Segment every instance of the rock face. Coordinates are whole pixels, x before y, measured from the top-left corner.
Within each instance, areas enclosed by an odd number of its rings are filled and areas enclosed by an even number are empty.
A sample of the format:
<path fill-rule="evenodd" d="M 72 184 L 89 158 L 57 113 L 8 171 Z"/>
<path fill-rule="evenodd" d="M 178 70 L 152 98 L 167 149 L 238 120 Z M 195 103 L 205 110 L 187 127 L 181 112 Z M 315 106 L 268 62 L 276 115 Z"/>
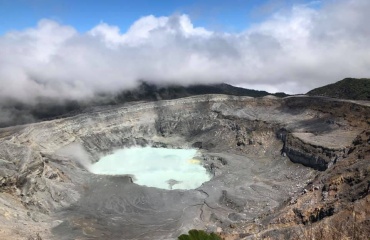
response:
<path fill-rule="evenodd" d="M 232 229 L 226 230 L 223 236 L 228 240 L 235 239 L 337 239 L 368 239 L 370 231 L 369 216 L 370 218 L 370 146 L 369 142 L 370 138 L 370 130 L 368 129 L 362 132 L 356 137 L 352 143 L 348 154 L 345 159 L 328 168 L 326 171 L 319 172 L 312 181 L 307 184 L 303 190 L 287 200 L 271 214 L 267 216 L 261 216 L 259 224 L 251 223 L 247 223 L 239 224 Z"/>
<path fill-rule="evenodd" d="M 258 221 L 258 216 L 267 215 L 313 180 L 317 173 L 314 169 L 322 171 L 329 169 L 346 160 L 351 151 L 353 140 L 365 129 L 369 127 L 370 109 L 366 104 L 312 97 L 264 98 L 237 97 L 221 95 L 203 95 L 174 100 L 135 104 L 86 113 L 72 117 L 27 125 L 0 129 L 0 158 L 1 210 L 0 223 L 8 229 L 0 232 L 0 238 L 22 238 L 40 236 L 46 239 L 123 239 L 172 239 L 192 228 L 205 228 L 211 231 L 229 226 L 241 221 Z M 173 190 L 169 191 L 135 185 L 130 176 L 111 177 L 94 175 L 88 172 L 89 165 L 115 149 L 137 145 L 146 146 L 189 148 L 196 147 L 200 149 L 202 163 L 214 177 L 197 189 L 188 191 Z"/>

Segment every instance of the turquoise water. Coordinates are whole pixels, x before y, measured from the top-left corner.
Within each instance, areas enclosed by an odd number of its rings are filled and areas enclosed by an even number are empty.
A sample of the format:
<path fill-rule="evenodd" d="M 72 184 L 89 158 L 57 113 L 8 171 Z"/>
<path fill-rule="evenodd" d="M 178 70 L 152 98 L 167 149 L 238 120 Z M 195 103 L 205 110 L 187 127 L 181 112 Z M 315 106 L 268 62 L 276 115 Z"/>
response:
<path fill-rule="evenodd" d="M 124 175 L 126 174 L 133 175 L 133 180 L 136 184 L 165 189 L 194 189 L 200 186 L 204 182 L 208 181 L 211 177 L 204 167 L 200 164 L 199 160 L 193 159 L 196 155 L 197 151 L 193 149 L 169 149 L 165 148 L 139 147 L 117 150 L 113 154 L 102 157 L 98 162 L 92 165 L 89 170 L 93 173 L 107 175 Z"/>

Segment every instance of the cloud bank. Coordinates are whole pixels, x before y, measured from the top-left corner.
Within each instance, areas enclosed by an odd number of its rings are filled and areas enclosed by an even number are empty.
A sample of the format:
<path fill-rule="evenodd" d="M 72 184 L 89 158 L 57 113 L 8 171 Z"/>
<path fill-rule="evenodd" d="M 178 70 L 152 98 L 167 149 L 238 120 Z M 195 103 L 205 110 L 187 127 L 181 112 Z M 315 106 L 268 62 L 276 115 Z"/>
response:
<path fill-rule="evenodd" d="M 313 88 L 339 80 L 345 77 L 370 77 L 370 29 L 368 25 L 370 21 L 370 0 L 340 0 L 323 3 L 319 9 L 306 5 L 298 5 L 273 14 L 270 18 L 239 33 L 216 32 L 200 27 L 194 27 L 187 14 L 164 17 L 147 16 L 139 19 L 123 34 L 118 27 L 102 22 L 86 33 L 80 33 L 72 27 L 47 19 L 40 20 L 35 28 L 9 32 L 0 37 L 0 100 L 11 99 L 29 103 L 36 102 L 41 98 L 68 99 L 82 99 L 92 97 L 98 93 L 113 93 L 120 90 L 134 88 L 143 79 L 152 83 L 165 84 L 169 83 L 187 85 L 197 83 L 219 83 L 224 82 L 245 87 L 292 93 L 303 93 Z"/>

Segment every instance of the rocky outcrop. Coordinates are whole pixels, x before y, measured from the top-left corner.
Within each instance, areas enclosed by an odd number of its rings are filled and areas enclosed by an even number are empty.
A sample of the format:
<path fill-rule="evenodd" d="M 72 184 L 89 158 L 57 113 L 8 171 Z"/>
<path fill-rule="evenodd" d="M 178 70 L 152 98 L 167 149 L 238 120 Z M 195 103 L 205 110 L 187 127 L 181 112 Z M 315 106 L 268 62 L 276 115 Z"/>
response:
<path fill-rule="evenodd" d="M 369 130 L 363 130 L 351 143 L 345 158 L 326 170 L 318 173 L 315 178 L 306 185 L 304 189 L 290 198 L 271 214 L 267 216 L 261 216 L 258 224 L 252 223 L 244 223 L 225 230 L 223 236 L 227 239 L 239 239 L 243 237 L 247 239 L 263 238 L 280 239 L 367 239 L 370 232 L 369 224 L 370 208 L 370 167 L 369 163 L 370 159 L 370 134 Z"/>
<path fill-rule="evenodd" d="M 299 138 L 298 134 L 291 133 L 286 136 L 285 141 L 284 147 L 282 151 L 289 157 L 292 162 L 299 163 L 312 168 L 322 171 L 326 170 L 329 166 L 334 164 L 345 156 L 346 146 L 342 148 L 328 148 L 325 146 L 316 145 L 306 142 L 304 142 L 303 138 Z"/>

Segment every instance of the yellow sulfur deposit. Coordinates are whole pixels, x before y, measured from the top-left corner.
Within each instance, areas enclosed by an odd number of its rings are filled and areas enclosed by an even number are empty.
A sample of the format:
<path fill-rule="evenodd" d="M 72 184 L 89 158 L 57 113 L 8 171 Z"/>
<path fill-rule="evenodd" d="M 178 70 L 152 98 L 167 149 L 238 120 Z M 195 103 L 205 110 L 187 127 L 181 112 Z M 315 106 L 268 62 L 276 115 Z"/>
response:
<path fill-rule="evenodd" d="M 188 160 L 189 163 L 194 164 L 199 164 L 200 162 L 200 160 L 196 159 L 192 159 Z"/>

